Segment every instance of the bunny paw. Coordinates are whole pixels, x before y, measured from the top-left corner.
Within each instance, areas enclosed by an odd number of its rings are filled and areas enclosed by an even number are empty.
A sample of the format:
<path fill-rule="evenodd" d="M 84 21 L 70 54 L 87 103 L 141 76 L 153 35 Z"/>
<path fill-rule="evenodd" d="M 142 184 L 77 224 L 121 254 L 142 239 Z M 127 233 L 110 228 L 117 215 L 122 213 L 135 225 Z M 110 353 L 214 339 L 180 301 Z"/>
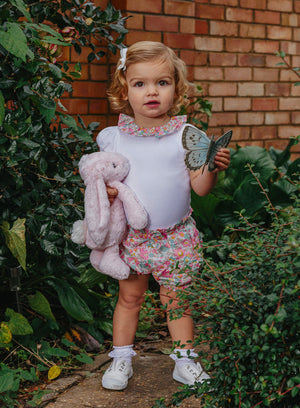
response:
<path fill-rule="evenodd" d="M 86 222 L 83 220 L 77 220 L 73 225 L 71 236 L 71 240 L 75 243 L 80 245 L 84 245 L 86 240 L 87 228 Z"/>

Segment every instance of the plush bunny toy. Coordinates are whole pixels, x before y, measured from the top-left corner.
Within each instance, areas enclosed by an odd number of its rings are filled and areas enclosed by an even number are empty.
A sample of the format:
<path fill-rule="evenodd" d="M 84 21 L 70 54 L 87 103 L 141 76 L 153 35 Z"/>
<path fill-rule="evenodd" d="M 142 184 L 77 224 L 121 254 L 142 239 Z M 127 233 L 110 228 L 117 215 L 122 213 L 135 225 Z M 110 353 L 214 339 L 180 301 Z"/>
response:
<path fill-rule="evenodd" d="M 91 249 L 90 260 L 94 268 L 98 271 L 120 280 L 128 278 L 130 269 L 122 260 L 119 255 L 119 245 L 126 235 L 126 229 L 127 221 L 135 229 L 142 229 L 146 227 L 148 220 L 147 213 L 131 189 L 122 182 L 126 177 L 129 171 L 130 167 L 129 161 L 123 156 L 117 153 L 103 152 L 95 152 L 95 153 L 84 155 L 79 162 L 79 171 L 86 187 L 84 203 L 85 205 L 85 220 L 79 220 L 74 223 L 71 237 L 72 241 L 78 244 L 85 244 Z M 118 189 L 118 194 L 112 205 L 110 205 L 106 189 L 106 185 Z"/>

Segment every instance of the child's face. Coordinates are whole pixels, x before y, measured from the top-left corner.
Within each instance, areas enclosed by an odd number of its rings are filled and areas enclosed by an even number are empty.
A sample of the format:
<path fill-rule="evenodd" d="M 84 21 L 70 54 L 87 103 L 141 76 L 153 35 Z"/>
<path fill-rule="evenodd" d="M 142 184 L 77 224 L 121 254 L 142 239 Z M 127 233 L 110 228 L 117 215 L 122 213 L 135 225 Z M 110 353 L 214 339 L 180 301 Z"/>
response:
<path fill-rule="evenodd" d="M 168 112 L 173 105 L 173 101 L 175 92 L 175 87 L 174 74 L 171 70 L 170 64 L 166 61 L 163 62 L 154 60 L 152 61 L 136 63 L 129 66 L 126 71 L 126 78 L 128 89 L 128 93 L 126 97 L 133 111 L 136 124 L 141 127 L 148 127 L 161 126 L 169 121 Z"/>

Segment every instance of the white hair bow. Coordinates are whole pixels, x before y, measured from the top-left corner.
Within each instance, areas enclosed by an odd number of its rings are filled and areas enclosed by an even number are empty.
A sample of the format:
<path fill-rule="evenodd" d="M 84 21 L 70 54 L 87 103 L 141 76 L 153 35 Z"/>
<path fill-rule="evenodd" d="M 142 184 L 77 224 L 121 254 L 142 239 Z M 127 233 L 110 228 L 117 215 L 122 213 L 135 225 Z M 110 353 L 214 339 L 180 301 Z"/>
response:
<path fill-rule="evenodd" d="M 128 48 L 122 48 L 120 51 L 120 57 L 121 55 L 120 62 L 120 63 L 118 67 L 117 68 L 118 70 L 123 69 L 124 72 L 126 69 L 126 56 Z"/>

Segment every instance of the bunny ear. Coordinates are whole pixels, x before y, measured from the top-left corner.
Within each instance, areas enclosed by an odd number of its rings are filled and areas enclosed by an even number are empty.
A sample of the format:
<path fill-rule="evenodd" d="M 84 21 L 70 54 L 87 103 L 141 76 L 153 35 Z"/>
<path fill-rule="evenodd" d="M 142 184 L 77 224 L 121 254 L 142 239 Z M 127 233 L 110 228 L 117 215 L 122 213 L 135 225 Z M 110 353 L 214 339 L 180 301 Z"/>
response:
<path fill-rule="evenodd" d="M 87 154 L 81 157 L 78 164 L 79 172 L 83 180 L 85 181 L 86 176 L 86 172 L 85 170 L 87 166 L 86 165 L 89 159 L 89 155 Z"/>
<path fill-rule="evenodd" d="M 97 180 L 88 184 L 86 188 L 85 195 L 85 217 L 87 224 L 87 228 L 90 236 L 94 242 L 97 246 L 101 246 L 105 239 L 108 231 L 108 227 L 110 218 L 110 204 L 108 198 L 105 184 L 102 178 L 98 176 Z"/>

